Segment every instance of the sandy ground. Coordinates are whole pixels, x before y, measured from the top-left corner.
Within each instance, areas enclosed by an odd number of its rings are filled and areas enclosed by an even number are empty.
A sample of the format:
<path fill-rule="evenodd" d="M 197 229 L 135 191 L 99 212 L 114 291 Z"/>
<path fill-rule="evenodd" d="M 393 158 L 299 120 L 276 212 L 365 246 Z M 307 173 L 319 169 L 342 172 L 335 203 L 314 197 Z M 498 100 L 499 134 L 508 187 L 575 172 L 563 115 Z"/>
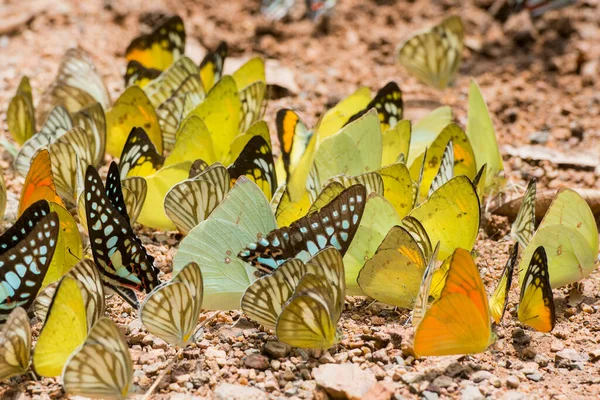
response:
<path fill-rule="evenodd" d="M 7 135 L 5 111 L 22 75 L 30 76 L 36 102 L 54 76 L 61 55 L 70 47 L 80 46 L 91 54 L 114 99 L 123 90 L 124 54 L 127 44 L 156 12 L 177 12 L 185 19 L 189 56 L 199 61 L 206 48 L 213 48 L 222 40 L 228 41 L 231 57 L 239 58 L 257 54 L 273 59 L 294 72 L 298 93 L 269 102 L 265 119 L 273 129 L 275 112 L 282 107 L 296 107 L 310 127 L 325 109 L 364 84 L 375 91 L 391 79 L 398 82 L 403 91 L 409 117 L 419 112 L 410 106 L 424 99 L 452 105 L 458 121 L 464 125 L 469 78 L 476 78 L 490 107 L 503 155 L 508 152 L 503 146 L 541 145 L 556 150 L 570 160 L 563 162 L 504 156 L 509 179 L 508 196 L 520 194 L 531 175 L 538 178 L 538 190 L 563 186 L 593 188 L 600 187 L 595 166 L 578 162 L 587 157 L 597 161 L 600 133 L 600 5 L 596 0 L 580 1 L 576 6 L 550 13 L 532 22 L 526 14 L 494 19 L 487 10 L 492 0 L 459 1 L 341 0 L 328 24 L 317 25 L 294 16 L 286 22 L 269 23 L 258 13 L 258 1 L 154 1 L 150 6 L 141 1 L 4 1 L 0 10 L 0 70 L 0 124 Z M 550 335 L 521 328 L 514 317 L 518 294 L 515 288 L 510 296 L 509 315 L 497 329 L 498 341 L 487 353 L 471 357 L 446 357 L 414 360 L 405 350 L 412 331 L 403 325 L 408 316 L 358 298 L 349 298 L 341 322 L 345 336 L 336 352 L 317 355 L 306 351 L 286 349 L 280 354 L 264 346 L 272 337 L 235 312 L 220 314 L 196 344 L 185 350 L 155 392 L 158 399 L 181 393 L 211 397 L 220 382 L 238 383 L 264 389 L 269 397 L 324 398 L 310 371 L 321 364 L 351 362 L 373 373 L 377 380 L 399 397 L 525 398 L 579 398 L 600 396 L 600 327 L 598 318 L 600 275 L 597 271 L 584 281 L 583 300 L 577 305 L 568 304 L 566 290 L 554 290 L 558 324 Z M 465 21 L 467 46 L 456 85 L 440 93 L 419 83 L 394 61 L 394 47 L 410 32 L 442 19 L 451 13 L 459 13 Z M 115 298 L 109 299 L 109 311 L 126 333 L 135 363 L 135 394 L 143 394 L 176 352 L 165 343 L 147 334 L 127 305 Z M 490 293 L 506 260 L 509 243 L 502 240 L 509 228 L 507 219 L 494 216 L 477 241 L 478 264 Z M 173 233 L 154 232 L 137 226 L 143 240 L 163 271 L 167 273 L 180 236 Z M 0 386 L 0 393 L 7 398 L 24 392 L 26 397 L 63 397 L 59 383 L 49 378 L 36 382 L 25 377 Z M 13 204 L 24 180 L 12 170 L 10 154 L 4 152 L 0 161 Z M 6 13 L 25 21 L 10 26 Z M 7 228 L 15 219 L 9 212 L 3 224 Z"/>

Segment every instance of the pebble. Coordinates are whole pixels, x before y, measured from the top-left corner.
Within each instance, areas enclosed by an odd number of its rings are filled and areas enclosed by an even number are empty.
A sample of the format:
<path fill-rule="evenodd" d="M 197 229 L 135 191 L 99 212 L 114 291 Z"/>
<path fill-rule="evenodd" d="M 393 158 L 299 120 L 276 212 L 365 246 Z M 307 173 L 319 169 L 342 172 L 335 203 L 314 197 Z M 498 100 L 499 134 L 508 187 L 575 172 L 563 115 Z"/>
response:
<path fill-rule="evenodd" d="M 538 382 L 542 380 L 543 378 L 541 374 L 539 373 L 536 373 L 532 374 L 526 375 L 527 379 L 532 380 L 530 381 Z"/>
<path fill-rule="evenodd" d="M 485 398 L 478 387 L 469 385 L 464 389 L 461 396 L 461 400 L 482 400 Z"/>
<path fill-rule="evenodd" d="M 434 379 L 432 383 L 435 386 L 439 388 L 447 388 L 451 387 L 456 386 L 456 385 L 452 378 L 448 377 L 450 376 L 441 375 Z"/>
<path fill-rule="evenodd" d="M 600 348 L 598 348 L 590 351 L 589 354 L 590 357 L 592 362 L 596 362 L 596 361 L 600 360 Z"/>
<path fill-rule="evenodd" d="M 507 379 L 506 384 L 508 388 L 510 388 L 515 389 L 519 387 L 520 382 L 518 378 L 514 376 L 509 376 Z"/>
<path fill-rule="evenodd" d="M 400 379 L 405 383 L 408 384 L 415 383 L 421 381 L 425 378 L 425 374 L 418 372 L 407 372 L 407 373 L 400 375 Z"/>
<path fill-rule="evenodd" d="M 534 360 L 538 365 L 538 366 L 543 368 L 548 366 L 550 360 L 549 359 L 546 355 L 542 354 L 537 354 L 534 359 Z"/>
<path fill-rule="evenodd" d="M 492 375 L 489 371 L 485 371 L 481 370 L 483 371 L 478 371 L 471 376 L 471 378 L 475 383 L 479 383 L 489 379 Z"/>
<path fill-rule="evenodd" d="M 535 358 L 537 353 L 536 352 L 532 347 L 528 347 L 524 349 L 522 353 L 523 357 L 527 359 L 533 359 Z"/>
<path fill-rule="evenodd" d="M 550 351 L 555 353 L 560 351 L 564 349 L 564 344 L 560 341 L 555 340 L 551 342 Z"/>
<path fill-rule="evenodd" d="M 430 391 L 424 391 L 423 390 L 422 395 L 425 400 L 437 400 L 439 399 L 439 395 L 437 393 Z"/>
<path fill-rule="evenodd" d="M 265 353 L 273 358 L 283 358 L 287 356 L 291 350 L 290 346 L 284 343 L 277 341 L 270 341 L 265 344 L 264 349 Z"/>
<path fill-rule="evenodd" d="M 246 357 L 244 361 L 244 367 L 256 369 L 262 371 L 268 368 L 270 364 L 268 358 L 262 355 L 258 354 L 253 354 Z"/>
<path fill-rule="evenodd" d="M 217 400 L 267 400 L 268 398 L 267 394 L 266 394 L 258 388 L 232 384 L 226 383 L 221 383 L 215 388 L 214 393 L 214 398 Z"/>
<path fill-rule="evenodd" d="M 334 398 L 361 399 L 377 382 L 373 373 L 368 369 L 362 370 L 358 365 L 347 363 L 342 365 L 334 364 L 324 364 L 313 370 L 313 374 L 317 385 L 325 389 L 329 395 Z"/>
<path fill-rule="evenodd" d="M 272 360 L 271 363 L 271 368 L 276 371 L 278 371 L 279 370 L 281 366 L 281 362 L 277 360 Z"/>

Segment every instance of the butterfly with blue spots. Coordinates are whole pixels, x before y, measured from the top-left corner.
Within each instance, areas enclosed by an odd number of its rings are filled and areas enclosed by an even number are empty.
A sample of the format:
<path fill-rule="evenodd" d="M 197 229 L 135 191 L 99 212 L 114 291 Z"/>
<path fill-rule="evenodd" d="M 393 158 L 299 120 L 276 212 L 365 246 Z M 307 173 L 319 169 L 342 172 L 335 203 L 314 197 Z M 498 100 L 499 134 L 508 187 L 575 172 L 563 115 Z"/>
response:
<path fill-rule="evenodd" d="M 297 220 L 288 227 L 280 228 L 272 231 L 256 242 L 250 244 L 238 254 L 239 258 L 250 263 L 264 273 L 269 273 L 290 258 L 298 257 L 306 259 L 328 246 L 334 246 L 343 256 L 350 245 L 360 223 L 367 199 L 366 190 L 363 185 L 357 184 L 347 188 L 321 209 Z"/>

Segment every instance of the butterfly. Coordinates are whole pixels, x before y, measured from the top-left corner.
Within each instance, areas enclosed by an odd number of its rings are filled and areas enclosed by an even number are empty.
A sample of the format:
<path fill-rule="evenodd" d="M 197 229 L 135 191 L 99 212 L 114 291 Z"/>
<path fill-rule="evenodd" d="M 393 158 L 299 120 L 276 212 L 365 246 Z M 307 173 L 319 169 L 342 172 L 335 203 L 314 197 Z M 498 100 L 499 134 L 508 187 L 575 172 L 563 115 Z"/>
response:
<path fill-rule="evenodd" d="M 148 97 L 140 87 L 134 85 L 129 87 L 123 92 L 106 113 L 106 122 L 108 135 L 106 146 L 106 152 L 115 157 L 120 154 L 132 129 L 136 127 L 142 127 L 150 139 L 160 155 L 163 151 L 163 141 L 162 134 L 155 108 L 150 101 Z"/>
<path fill-rule="evenodd" d="M 96 398 L 108 398 L 125 399 L 131 389 L 133 378 L 133 365 L 127 342 L 114 322 L 107 317 L 101 317 L 93 327 L 84 343 L 70 356 L 62 373 L 61 379 L 65 392 L 75 395 Z"/>
<path fill-rule="evenodd" d="M 125 52 L 127 62 L 136 61 L 145 67 L 161 71 L 165 70 L 176 60 L 184 54 L 186 38 L 184 24 L 182 20 L 179 16 L 175 15 L 166 19 L 152 30 L 150 34 L 139 36 L 132 40 Z"/>
<path fill-rule="evenodd" d="M 7 231 L 0 237 L 0 323 L 6 320 L 8 314 L 16 307 L 22 307 L 26 309 L 31 305 L 44 280 L 55 251 L 60 227 L 58 215 L 51 211 L 50 207 L 46 201 L 42 200 L 31 205 Z"/>
<path fill-rule="evenodd" d="M 240 175 L 245 175 L 259 186 L 267 198 L 271 199 L 277 188 L 277 179 L 275 173 L 274 162 L 270 144 L 261 136 L 254 136 L 248 142 L 234 163 L 227 168 L 232 184 Z"/>
<path fill-rule="evenodd" d="M 428 197 L 432 195 L 432 193 L 448 181 L 453 178 L 454 174 L 454 152 L 453 143 L 451 139 L 447 145 L 444 151 L 438 172 L 431 183 L 428 194 Z"/>
<path fill-rule="evenodd" d="M 165 197 L 165 213 L 182 234 L 186 234 L 202 221 L 206 219 L 214 209 L 222 200 L 229 189 L 229 175 L 226 168 L 219 164 L 215 164 L 193 178 L 181 182 L 172 187 L 167 193 Z"/>
<path fill-rule="evenodd" d="M 75 349 L 83 343 L 89 331 L 104 314 L 105 308 L 104 290 L 100 273 L 95 263 L 91 260 L 82 260 L 69 271 L 59 282 L 55 289 L 46 294 L 51 300 L 45 312 L 46 317 L 33 354 L 33 363 L 36 373 L 43 376 L 51 377 L 60 375 L 69 356 Z M 38 313 L 41 305 L 38 302 Z"/>
<path fill-rule="evenodd" d="M 477 82 L 472 80 L 469 87 L 468 104 L 468 118 L 466 130 L 466 134 L 473 150 L 475 157 L 477 168 L 481 169 L 484 164 L 487 164 L 486 175 L 484 181 L 485 193 L 487 194 L 493 191 L 500 191 L 506 182 L 502 174 L 504 169 L 502 157 L 500 153 L 491 117 L 489 111 Z"/>
<path fill-rule="evenodd" d="M 574 190 L 563 188 L 558 191 L 533 236 L 524 250 L 519 265 L 519 281 L 522 286 L 528 266 L 528 261 L 532 259 L 534 253 L 539 246 L 543 246 L 546 252 L 550 283 L 552 289 L 579 281 L 585 278 L 595 270 L 598 253 L 598 230 L 592 210 L 584 198 Z"/>
<path fill-rule="evenodd" d="M 464 43 L 464 24 L 459 16 L 449 16 L 438 25 L 416 32 L 398 46 L 398 60 L 408 71 L 430 86 L 441 90 L 446 88 L 458 71 L 461 62 Z"/>
<path fill-rule="evenodd" d="M 403 105 L 402 92 L 396 83 L 392 81 L 387 84 L 381 89 L 377 93 L 371 102 L 361 111 L 351 116 L 346 124 L 354 121 L 362 116 L 372 108 L 376 108 L 383 131 L 392 128 L 402 119 L 403 113 Z"/>
<path fill-rule="evenodd" d="M 523 196 L 521 206 L 515 220 L 511 226 L 511 230 L 510 234 L 511 238 L 520 244 L 524 248 L 526 248 L 534 234 L 535 228 L 535 212 L 536 190 L 536 179 L 532 177 Z"/>
<path fill-rule="evenodd" d="M 26 209 L 39 200 L 46 200 L 54 202 L 64 207 L 65 206 L 63 201 L 57 192 L 52 173 L 52 168 L 49 151 L 43 148 L 35 157 L 32 161 L 31 166 L 24 183 L 19 202 L 18 216 L 22 215 Z"/>
<path fill-rule="evenodd" d="M 337 329 L 337 325 L 344 307 L 345 297 L 345 281 L 344 264 L 340 254 L 335 248 L 326 248 L 315 255 L 311 260 L 312 268 L 301 277 L 294 290 L 293 295 L 283 304 L 275 328 L 277 339 L 294 347 L 311 348 L 326 350 L 338 342 L 340 335 Z"/>
<path fill-rule="evenodd" d="M 336 0 L 305 0 L 307 11 L 307 16 L 313 21 L 317 21 L 321 16 L 328 15 L 332 11 L 336 4 Z"/>
<path fill-rule="evenodd" d="M 436 356 L 460 354 L 473 354 L 485 351 L 494 339 L 491 327 L 491 321 L 487 295 L 477 267 L 468 251 L 458 247 L 451 256 L 447 278 L 439 298 L 431 304 L 416 329 L 413 341 L 413 348 L 416 355 L 421 356 Z"/>
<path fill-rule="evenodd" d="M 27 313 L 22 307 L 16 307 L 9 315 L 0 333 L 0 381 L 5 381 L 14 376 L 18 376 L 24 374 L 28 370 L 30 363 L 30 357 L 32 341 L 31 328 Z"/>
<path fill-rule="evenodd" d="M 183 95 L 192 92 L 199 96 L 198 102 L 202 100 L 205 96 L 204 89 L 200 80 L 199 69 L 191 59 L 185 56 L 182 56 L 156 78 L 143 88 L 153 106 L 157 108 L 170 98 Z"/>
<path fill-rule="evenodd" d="M 149 332 L 159 337 L 172 345 L 182 348 L 186 346 L 192 338 L 195 330 L 202 306 L 203 292 L 203 283 L 201 270 L 197 263 L 192 262 L 187 265 L 169 282 L 164 283 L 157 287 L 145 298 L 140 310 L 140 319 L 147 328 Z"/>
<path fill-rule="evenodd" d="M 433 192 L 429 198 L 411 211 L 409 215 L 419 220 L 425 229 L 432 243 L 440 242 L 439 256 L 441 260 L 446 259 L 457 248 L 472 249 L 479 231 L 480 217 L 480 208 L 479 199 L 471 181 L 464 175 L 456 176 Z M 460 218 L 460 224 L 449 223 L 449 221 L 455 221 Z"/>
<path fill-rule="evenodd" d="M 536 18 L 544 14 L 545 12 L 553 10 L 562 8 L 577 2 L 574 0 L 515 0 L 510 2 L 514 10 L 514 12 L 518 12 L 524 8 L 529 10 L 532 18 Z"/>
<path fill-rule="evenodd" d="M 246 132 L 251 125 L 263 117 L 266 106 L 267 94 L 266 92 L 267 88 L 266 81 L 264 60 L 259 57 L 254 57 L 244 64 L 236 71 L 232 75 L 238 90 L 238 95 L 240 99 L 240 119 L 238 128 L 240 132 Z"/>
<path fill-rule="evenodd" d="M 548 261 L 544 247 L 538 246 L 534 252 L 521 284 L 520 300 L 518 310 L 518 317 L 521 322 L 541 332 L 551 332 L 555 325 L 555 308 L 548 268 Z"/>
<path fill-rule="evenodd" d="M 46 119 L 50 111 L 57 106 L 62 106 L 70 113 L 74 113 L 83 109 L 97 102 L 101 105 L 103 109 L 107 109 L 111 103 L 110 96 L 106 87 L 90 56 L 81 49 L 72 48 L 66 51 L 63 57 L 57 74 L 55 79 L 42 95 L 37 108 L 37 120 L 41 121 Z"/>
<path fill-rule="evenodd" d="M 360 223 L 367 199 L 365 187 L 361 185 L 353 185 L 345 190 L 331 201 L 327 206 L 294 222 L 290 226 L 273 230 L 259 240 L 246 246 L 244 250 L 238 253 L 238 257 L 244 261 L 249 262 L 261 271 L 268 273 L 275 269 L 287 259 L 303 254 L 313 255 L 327 246 L 334 246 L 343 256 L 350 245 Z"/>
<path fill-rule="evenodd" d="M 220 80 L 223 73 L 224 63 L 228 53 L 228 48 L 227 43 L 223 41 L 218 46 L 213 52 L 208 52 L 201 62 L 199 66 L 201 82 L 202 82 L 205 92 L 207 92 Z"/>
<path fill-rule="evenodd" d="M 508 295 L 511 287 L 513 272 L 517 261 L 519 244 L 515 243 L 513 246 L 506 264 L 496 288 L 490 299 L 490 312 L 492 317 L 496 324 L 500 323 L 505 312 L 508 301 Z"/>
<path fill-rule="evenodd" d="M 287 179 L 299 164 L 314 133 L 307 128 L 295 111 L 288 109 L 280 109 L 276 115 L 276 125 L 280 146 L 281 156 L 277 163 L 277 175 L 282 175 Z M 280 168 L 279 164 L 283 165 Z"/>
<path fill-rule="evenodd" d="M 153 259 L 146 251 L 130 226 L 125 204 L 121 193 L 118 166 L 113 162 L 110 167 L 107 182 L 106 192 L 97 171 L 89 165 L 86 172 L 84 192 L 88 231 L 93 255 L 97 265 L 101 269 L 106 283 L 113 287 L 130 303 L 135 306 L 137 299 L 131 289 L 148 292 L 159 284 L 158 271 L 153 264 Z"/>
<path fill-rule="evenodd" d="M 158 170 L 163 164 L 165 159 L 157 151 L 155 146 L 152 142 L 143 128 L 138 127 L 134 127 L 130 132 L 122 151 L 120 158 L 120 171 L 122 180 L 130 176 L 139 176 L 144 177 L 150 175 Z"/>
<path fill-rule="evenodd" d="M 136 85 L 143 88 L 151 81 L 158 77 L 162 71 L 152 68 L 147 68 L 142 64 L 136 60 L 132 60 L 128 62 L 126 68 L 126 72 L 124 77 L 125 83 L 125 87 Z"/>
<path fill-rule="evenodd" d="M 272 20 L 279 20 L 285 17 L 291 10 L 294 6 L 296 0 L 261 0 L 261 4 L 260 11 L 267 19 Z"/>
<path fill-rule="evenodd" d="M 429 257 L 429 260 L 422 277 L 418 292 L 411 315 L 412 326 L 417 327 L 420 323 L 427 310 L 430 298 L 430 290 L 434 274 L 436 270 L 436 264 L 439 247 L 439 241 Z"/>
<path fill-rule="evenodd" d="M 3 172 L 0 167 L 0 220 L 4 218 L 4 216 L 7 204 L 7 191 L 3 175 Z"/>
<path fill-rule="evenodd" d="M 32 136 L 36 132 L 35 111 L 33 103 L 32 92 L 29 79 L 26 75 L 21 80 L 18 87 L 17 92 L 10 102 L 7 111 L 7 122 L 9 131 L 17 143 L 21 145 Z"/>
<path fill-rule="evenodd" d="M 427 259 L 416 241 L 404 227 L 394 226 L 389 231 L 377 249 L 375 253 L 364 265 L 359 273 L 357 282 L 364 294 L 378 301 L 398 307 L 412 309 L 416 301 L 421 281 L 426 269 Z"/>

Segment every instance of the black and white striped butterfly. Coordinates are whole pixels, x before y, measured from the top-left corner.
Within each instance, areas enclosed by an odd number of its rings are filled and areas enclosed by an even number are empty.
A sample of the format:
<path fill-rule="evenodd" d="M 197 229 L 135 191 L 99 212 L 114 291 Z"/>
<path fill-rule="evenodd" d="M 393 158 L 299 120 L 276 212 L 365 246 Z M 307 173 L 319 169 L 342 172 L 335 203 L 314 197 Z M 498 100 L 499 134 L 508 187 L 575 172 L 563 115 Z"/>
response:
<path fill-rule="evenodd" d="M 153 265 L 154 259 L 146 251 L 141 242 L 135 235 L 130 225 L 121 188 L 118 168 L 114 162 L 110 166 L 105 189 L 96 169 L 91 166 L 87 168 L 85 180 L 85 189 L 84 194 L 88 229 L 92 251 L 96 263 L 102 272 L 105 283 L 112 287 L 127 301 L 134 306 L 138 306 L 137 298 L 131 289 L 148 292 L 159 284 L 158 271 Z"/>
<path fill-rule="evenodd" d="M 319 210 L 297 220 L 288 227 L 283 227 L 272 231 L 265 237 L 249 245 L 238 254 L 239 258 L 254 265 L 262 272 L 269 273 L 291 257 L 306 258 L 314 255 L 320 250 L 328 246 L 334 246 L 343 257 L 349 246 L 359 226 L 367 199 L 365 186 L 357 184 L 346 189 L 325 206 Z"/>
<path fill-rule="evenodd" d="M 32 304 L 41 286 L 55 251 L 59 229 L 59 221 L 58 216 L 55 212 L 51 212 L 48 202 L 44 200 L 40 200 L 29 207 L 16 222 L 13 226 L 6 231 L 0 238 L 0 323 L 4 322 L 12 310 L 17 307 L 22 307 L 26 309 Z"/>

